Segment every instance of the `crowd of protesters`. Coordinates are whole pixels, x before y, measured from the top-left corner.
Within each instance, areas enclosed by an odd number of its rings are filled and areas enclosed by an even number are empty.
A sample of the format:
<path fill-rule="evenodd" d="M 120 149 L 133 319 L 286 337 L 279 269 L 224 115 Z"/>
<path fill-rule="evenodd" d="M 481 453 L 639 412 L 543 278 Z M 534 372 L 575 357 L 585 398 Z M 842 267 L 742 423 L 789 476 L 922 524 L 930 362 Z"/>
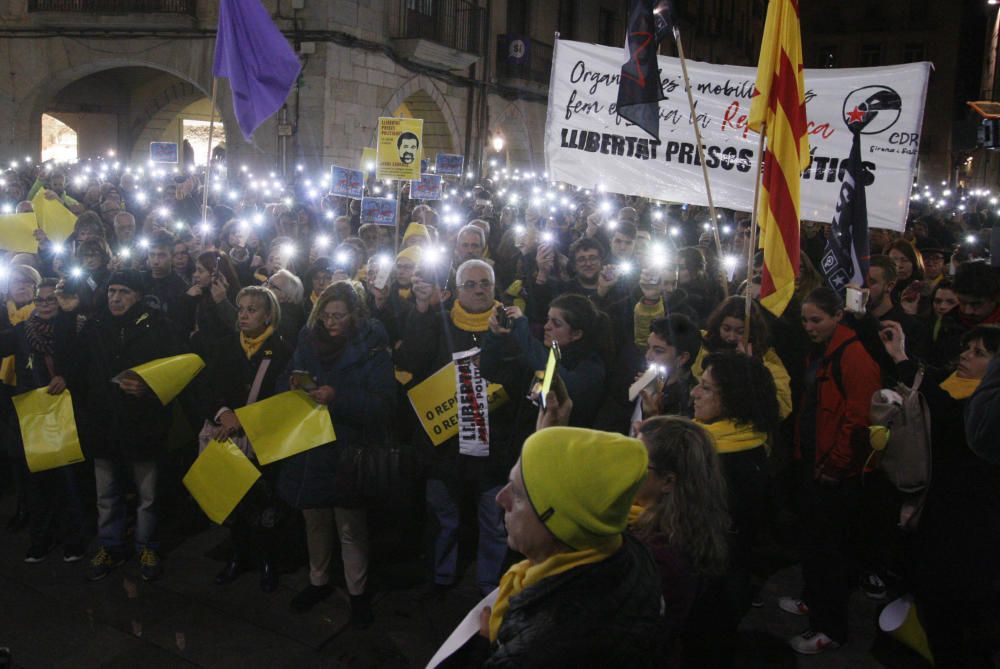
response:
<path fill-rule="evenodd" d="M 454 178 L 438 202 L 410 201 L 407 186 L 367 179 L 367 193 L 398 198 L 398 227 L 362 222 L 360 202 L 326 194 L 330 182 L 298 174 L 290 184 L 234 168 L 213 170 L 203 211 L 204 173 L 129 169 L 99 159 L 66 165 L 24 165 L 5 171 L 0 204 L 6 212 L 28 212 L 35 194 L 59 200 L 78 217 L 71 237 L 55 243 L 39 229 L 37 253 L 10 254 L 4 262 L 6 310 L 0 314 L 4 430 L 19 506 L 7 529 L 27 528 L 26 562 L 42 562 L 59 545 L 66 561 L 89 559 L 87 578 L 100 580 L 134 555 L 146 580 L 165 574 L 158 541 L 162 463 L 178 419 L 202 434 L 180 448 L 193 460 L 202 441 L 242 435 L 235 409 L 301 385 L 307 371 L 311 399 L 329 408 L 338 440 L 261 468 L 263 477 L 229 520 L 234 553 L 214 581 L 223 585 L 256 568 L 264 592 L 275 590 L 282 530 L 299 511 L 311 584 L 292 600 L 293 611 L 307 611 L 332 593 L 330 566 L 338 543 L 355 625 L 372 622 L 367 581 L 370 538 L 378 535 L 362 495 L 337 474 L 345 447 L 390 441 L 410 451 L 426 512 L 429 590 L 443 597 L 456 582 L 461 526 L 476 526 L 475 583 L 484 595 L 499 587 L 500 598 L 482 627 L 493 648 L 489 666 L 553 666 L 570 657 L 635 666 L 722 667 L 731 662 L 737 626 L 752 606 L 774 605 L 805 620 L 791 647 L 805 655 L 831 650 L 848 641 L 848 595 L 858 586 L 872 599 L 912 592 L 938 666 L 971 667 L 991 654 L 984 630 L 1000 609 L 1000 442 L 993 427 L 1000 412 L 1000 269 L 991 266 L 989 233 L 997 216 L 986 192 L 956 193 L 964 205 L 952 214 L 915 196 L 905 234 L 873 230 L 864 306 L 847 309 L 842 295 L 826 286 L 820 269 L 829 226 L 804 221 L 796 295 L 779 318 L 759 306 L 760 255 L 748 264 L 749 216 L 722 210 L 714 225 L 706 209 L 550 184 L 543 174 L 497 169 L 482 179 Z M 933 476 L 915 531 L 896 527 L 902 498 L 871 464 L 869 401 L 878 389 L 912 383 L 918 373 L 931 413 Z M 435 447 L 409 405 L 407 392 L 471 348 L 485 380 L 502 387 L 507 401 L 489 409 L 487 451 L 469 454 L 456 436 Z M 42 387 L 71 392 L 86 464 L 29 473 L 10 396 Z M 805 588 L 773 602 L 762 602 L 755 551 L 789 518 L 794 518 Z M 131 366 L 185 352 L 200 354 L 207 367 L 172 405 L 164 407 L 142 380 L 110 380 Z M 563 390 L 556 427 L 539 431 L 537 376 L 554 348 Z M 650 367 L 658 371 L 632 401 L 628 389 Z M 96 496 L 96 543 L 90 535 Z M 529 559 L 508 569 L 515 553 Z M 134 489 L 135 516 L 125 507 Z M 583 499 L 579 489 L 604 491 Z"/>

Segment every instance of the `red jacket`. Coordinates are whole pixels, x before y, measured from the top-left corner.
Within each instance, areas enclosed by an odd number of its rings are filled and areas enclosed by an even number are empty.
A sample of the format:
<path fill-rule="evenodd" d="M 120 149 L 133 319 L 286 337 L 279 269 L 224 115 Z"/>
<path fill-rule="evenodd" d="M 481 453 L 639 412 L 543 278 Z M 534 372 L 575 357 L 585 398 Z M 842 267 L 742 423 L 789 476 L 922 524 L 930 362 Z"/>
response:
<path fill-rule="evenodd" d="M 814 466 L 814 478 L 822 474 L 841 480 L 860 475 L 870 451 L 867 428 L 870 422 L 870 404 L 873 394 L 881 388 L 881 375 L 879 366 L 868 353 L 860 341 L 856 340 L 846 345 L 839 356 L 840 378 L 846 396 L 842 394 L 833 371 L 835 351 L 857 334 L 845 325 L 838 325 L 825 350 L 817 370 L 816 455 Z M 801 457 L 798 443 L 796 443 L 796 456 Z M 814 357 L 809 360 L 809 365 L 816 361 Z"/>

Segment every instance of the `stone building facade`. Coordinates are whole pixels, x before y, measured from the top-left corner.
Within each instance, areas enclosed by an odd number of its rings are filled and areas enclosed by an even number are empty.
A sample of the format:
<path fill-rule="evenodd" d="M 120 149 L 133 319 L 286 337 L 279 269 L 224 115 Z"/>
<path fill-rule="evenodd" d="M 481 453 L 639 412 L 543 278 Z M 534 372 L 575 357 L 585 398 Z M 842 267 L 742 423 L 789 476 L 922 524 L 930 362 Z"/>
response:
<path fill-rule="evenodd" d="M 227 81 L 220 80 L 216 107 L 231 164 L 248 164 L 257 169 L 290 169 L 297 163 L 313 170 L 335 164 L 357 165 L 363 148 L 372 145 L 378 117 L 398 115 L 424 118 L 426 155 L 442 152 L 466 153 L 473 168 L 494 157 L 515 165 L 541 170 L 547 87 L 552 45 L 557 31 L 565 38 L 621 45 L 629 2 L 622 0 L 262 0 L 265 7 L 302 57 L 303 71 L 287 102 L 286 120 L 293 134 L 280 139 L 278 116 L 265 123 L 247 143 L 235 123 Z M 78 131 L 81 157 L 115 150 L 118 155 L 144 161 L 150 141 L 177 141 L 180 117 L 208 118 L 218 0 L 0 0 L 0 57 L 6 64 L 0 83 L 0 156 L 37 155 L 41 139 L 41 116 L 48 113 Z M 749 65 L 756 57 L 765 4 L 762 0 L 708 0 L 679 3 L 689 57 Z M 491 138 L 504 137 L 503 155 L 494 155 Z"/>

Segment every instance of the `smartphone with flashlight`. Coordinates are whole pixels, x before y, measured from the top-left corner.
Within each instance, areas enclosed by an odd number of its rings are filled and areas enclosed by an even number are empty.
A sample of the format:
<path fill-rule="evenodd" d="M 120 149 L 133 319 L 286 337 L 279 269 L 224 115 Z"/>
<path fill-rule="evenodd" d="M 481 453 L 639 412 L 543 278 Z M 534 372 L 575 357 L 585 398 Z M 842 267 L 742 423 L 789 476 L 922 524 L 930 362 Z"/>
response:
<path fill-rule="evenodd" d="M 845 308 L 848 312 L 860 315 L 864 315 L 866 311 L 866 306 L 868 294 L 868 289 L 864 289 L 853 286 L 847 286 L 845 293 Z"/>

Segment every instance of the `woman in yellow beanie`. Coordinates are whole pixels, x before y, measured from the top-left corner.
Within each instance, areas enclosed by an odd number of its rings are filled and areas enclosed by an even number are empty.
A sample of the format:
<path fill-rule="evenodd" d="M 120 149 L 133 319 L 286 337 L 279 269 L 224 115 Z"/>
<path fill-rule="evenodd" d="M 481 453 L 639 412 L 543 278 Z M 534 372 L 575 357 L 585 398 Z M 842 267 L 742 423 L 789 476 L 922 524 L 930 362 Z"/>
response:
<path fill-rule="evenodd" d="M 657 667 L 660 597 L 656 568 L 649 553 L 636 539 L 624 533 L 632 499 L 646 475 L 648 457 L 643 443 L 620 434 L 577 428 L 555 427 L 538 431 L 526 440 L 520 459 L 511 471 L 507 485 L 497 495 L 508 531 L 508 546 L 527 557 L 503 575 L 495 605 L 481 614 L 481 628 L 493 644 L 493 653 L 484 666 L 551 667 Z"/>

